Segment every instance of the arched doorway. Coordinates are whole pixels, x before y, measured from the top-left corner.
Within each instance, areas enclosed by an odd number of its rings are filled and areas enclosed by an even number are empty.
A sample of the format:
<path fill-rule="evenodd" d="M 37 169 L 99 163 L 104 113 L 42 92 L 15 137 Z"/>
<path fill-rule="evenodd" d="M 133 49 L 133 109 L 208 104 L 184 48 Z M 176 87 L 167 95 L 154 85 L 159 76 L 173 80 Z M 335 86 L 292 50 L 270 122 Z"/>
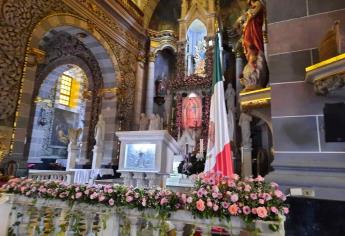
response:
<path fill-rule="evenodd" d="M 16 120 L 17 125 L 14 133 L 12 157 L 19 161 L 19 165 L 21 169 L 26 169 L 26 163 L 30 152 L 30 148 L 33 119 L 35 114 L 30 107 L 35 107 L 34 99 L 38 96 L 38 92 L 42 82 L 50 72 L 59 66 L 69 64 L 75 64 L 82 68 L 87 75 L 88 79 L 92 81 L 90 89 L 86 94 L 91 95 L 90 104 L 91 110 L 85 109 L 86 117 L 90 117 L 90 125 L 83 130 L 83 134 L 89 133 L 85 141 L 83 136 L 82 144 L 87 143 L 91 145 L 83 145 L 81 157 L 85 157 L 82 164 L 90 163 L 91 160 L 94 137 L 90 133 L 94 132 L 94 128 L 98 118 L 97 114 L 103 114 L 106 122 L 105 148 L 104 153 L 103 164 L 110 164 L 114 160 L 116 153 L 117 141 L 113 134 L 117 130 L 116 113 L 117 103 L 115 94 L 110 95 L 116 86 L 119 69 L 115 55 L 111 47 L 98 31 L 88 25 L 88 23 L 70 15 L 53 15 L 43 19 L 32 32 L 30 42 L 27 48 L 27 55 L 31 56 L 33 49 L 38 49 L 42 50 L 47 54 L 43 64 L 34 63 L 32 64 L 27 63 L 24 69 L 25 72 L 22 79 L 23 87 L 21 93 L 20 105 L 18 109 Z M 63 46 L 64 50 L 59 50 L 62 48 L 46 46 L 59 34 L 63 34 L 73 42 L 74 46 L 67 43 Z M 43 49 L 46 48 L 53 49 L 54 53 L 50 54 Z M 64 53 L 67 51 L 72 51 L 75 53 Z M 108 95 L 102 92 L 107 91 Z M 79 58 L 79 62 L 75 61 Z M 42 65 L 45 69 L 41 69 Z"/>
<path fill-rule="evenodd" d="M 34 166 L 39 169 L 59 169 L 66 166 L 67 148 L 69 142 L 68 135 L 68 129 L 73 128 L 80 128 L 85 131 L 90 124 L 90 117 L 86 117 L 86 106 L 91 104 L 84 98 L 83 93 L 89 90 L 89 82 L 86 74 L 82 68 L 73 64 L 66 64 L 57 67 L 47 75 L 39 89 L 38 95 L 35 99 L 36 105 L 33 120 L 28 160 L 31 167 Z M 79 141 L 86 140 L 88 133 L 83 132 Z"/>

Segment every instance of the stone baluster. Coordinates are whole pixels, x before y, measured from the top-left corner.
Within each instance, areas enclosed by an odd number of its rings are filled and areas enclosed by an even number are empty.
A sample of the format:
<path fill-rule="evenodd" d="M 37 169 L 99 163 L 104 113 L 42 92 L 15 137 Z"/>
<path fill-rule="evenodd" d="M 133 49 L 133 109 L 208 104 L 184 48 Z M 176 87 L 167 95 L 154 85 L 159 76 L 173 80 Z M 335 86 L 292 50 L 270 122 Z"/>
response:
<path fill-rule="evenodd" d="M 146 115 L 148 116 L 152 114 L 153 112 L 153 108 L 155 92 L 155 83 L 154 79 L 155 73 L 155 62 L 156 56 L 154 53 L 150 53 L 149 60 L 148 76 L 146 102 Z"/>
<path fill-rule="evenodd" d="M 135 173 L 134 172 L 133 177 L 136 181 L 136 187 L 145 187 L 147 186 L 145 182 L 146 182 L 145 179 L 145 173 Z"/>
<path fill-rule="evenodd" d="M 158 176 L 154 173 L 148 173 L 146 174 L 146 178 L 148 181 L 148 185 L 149 187 L 153 187 L 158 186 L 157 182 L 158 182 L 157 180 Z"/>
<path fill-rule="evenodd" d="M 127 186 L 134 186 L 134 183 L 133 174 L 129 172 L 125 172 L 121 174 L 121 178 L 122 177 L 124 181 L 124 185 Z"/>
<path fill-rule="evenodd" d="M 130 236 L 137 236 L 138 229 L 138 225 L 139 219 L 137 216 L 128 216 L 128 217 L 130 224 Z"/>
<path fill-rule="evenodd" d="M 184 222 L 173 222 L 174 226 L 175 224 L 176 236 L 183 236 L 185 224 Z"/>

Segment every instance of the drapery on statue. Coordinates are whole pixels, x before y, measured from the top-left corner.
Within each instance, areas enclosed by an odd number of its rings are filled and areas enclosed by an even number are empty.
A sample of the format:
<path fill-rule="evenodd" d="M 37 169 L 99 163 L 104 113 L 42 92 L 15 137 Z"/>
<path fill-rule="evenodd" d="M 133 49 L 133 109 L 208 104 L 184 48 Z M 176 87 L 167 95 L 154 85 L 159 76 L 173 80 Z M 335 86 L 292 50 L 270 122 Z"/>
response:
<path fill-rule="evenodd" d="M 265 6 L 262 1 L 258 0 L 248 0 L 249 8 L 244 17 L 242 15 L 241 19 L 245 19 L 245 22 L 243 26 L 242 43 L 244 53 L 248 62 L 244 69 L 243 73 L 241 77 L 241 84 L 245 87 L 244 90 L 247 91 L 258 89 L 266 86 L 268 81 L 268 70 L 264 53 L 264 46 L 263 31 L 262 29 L 264 21 L 265 13 Z"/>
<path fill-rule="evenodd" d="M 77 142 L 79 137 L 82 132 L 82 128 L 74 129 L 76 128 L 70 128 L 69 127 L 68 132 L 69 145 L 77 145 Z"/>
<path fill-rule="evenodd" d="M 95 135 L 96 145 L 99 146 L 103 146 L 104 141 L 105 137 L 105 122 L 102 114 L 100 114 L 99 117 L 98 121 L 95 128 Z"/>

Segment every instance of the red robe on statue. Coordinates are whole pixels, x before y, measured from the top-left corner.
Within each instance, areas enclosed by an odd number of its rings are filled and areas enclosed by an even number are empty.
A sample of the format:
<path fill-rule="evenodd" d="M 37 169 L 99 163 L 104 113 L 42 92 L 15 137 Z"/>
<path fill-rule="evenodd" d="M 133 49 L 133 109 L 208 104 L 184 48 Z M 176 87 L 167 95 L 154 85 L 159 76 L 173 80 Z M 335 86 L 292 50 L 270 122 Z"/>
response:
<path fill-rule="evenodd" d="M 251 4 L 250 8 L 247 13 L 249 18 L 248 19 L 247 23 L 243 30 L 243 46 L 246 54 L 248 52 L 248 48 L 250 47 L 254 47 L 259 51 L 264 51 L 263 35 L 263 31 L 262 29 L 264 21 L 265 9 L 263 5 L 259 0 L 255 1 L 252 0 L 250 4 Z"/>

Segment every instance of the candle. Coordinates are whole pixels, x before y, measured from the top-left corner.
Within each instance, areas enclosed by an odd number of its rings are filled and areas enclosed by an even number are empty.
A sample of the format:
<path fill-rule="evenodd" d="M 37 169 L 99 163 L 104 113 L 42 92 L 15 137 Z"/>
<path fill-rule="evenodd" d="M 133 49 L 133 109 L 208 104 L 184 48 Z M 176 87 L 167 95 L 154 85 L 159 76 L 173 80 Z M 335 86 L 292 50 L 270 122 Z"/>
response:
<path fill-rule="evenodd" d="M 202 155 L 203 151 L 203 139 L 200 139 L 200 152 Z"/>

